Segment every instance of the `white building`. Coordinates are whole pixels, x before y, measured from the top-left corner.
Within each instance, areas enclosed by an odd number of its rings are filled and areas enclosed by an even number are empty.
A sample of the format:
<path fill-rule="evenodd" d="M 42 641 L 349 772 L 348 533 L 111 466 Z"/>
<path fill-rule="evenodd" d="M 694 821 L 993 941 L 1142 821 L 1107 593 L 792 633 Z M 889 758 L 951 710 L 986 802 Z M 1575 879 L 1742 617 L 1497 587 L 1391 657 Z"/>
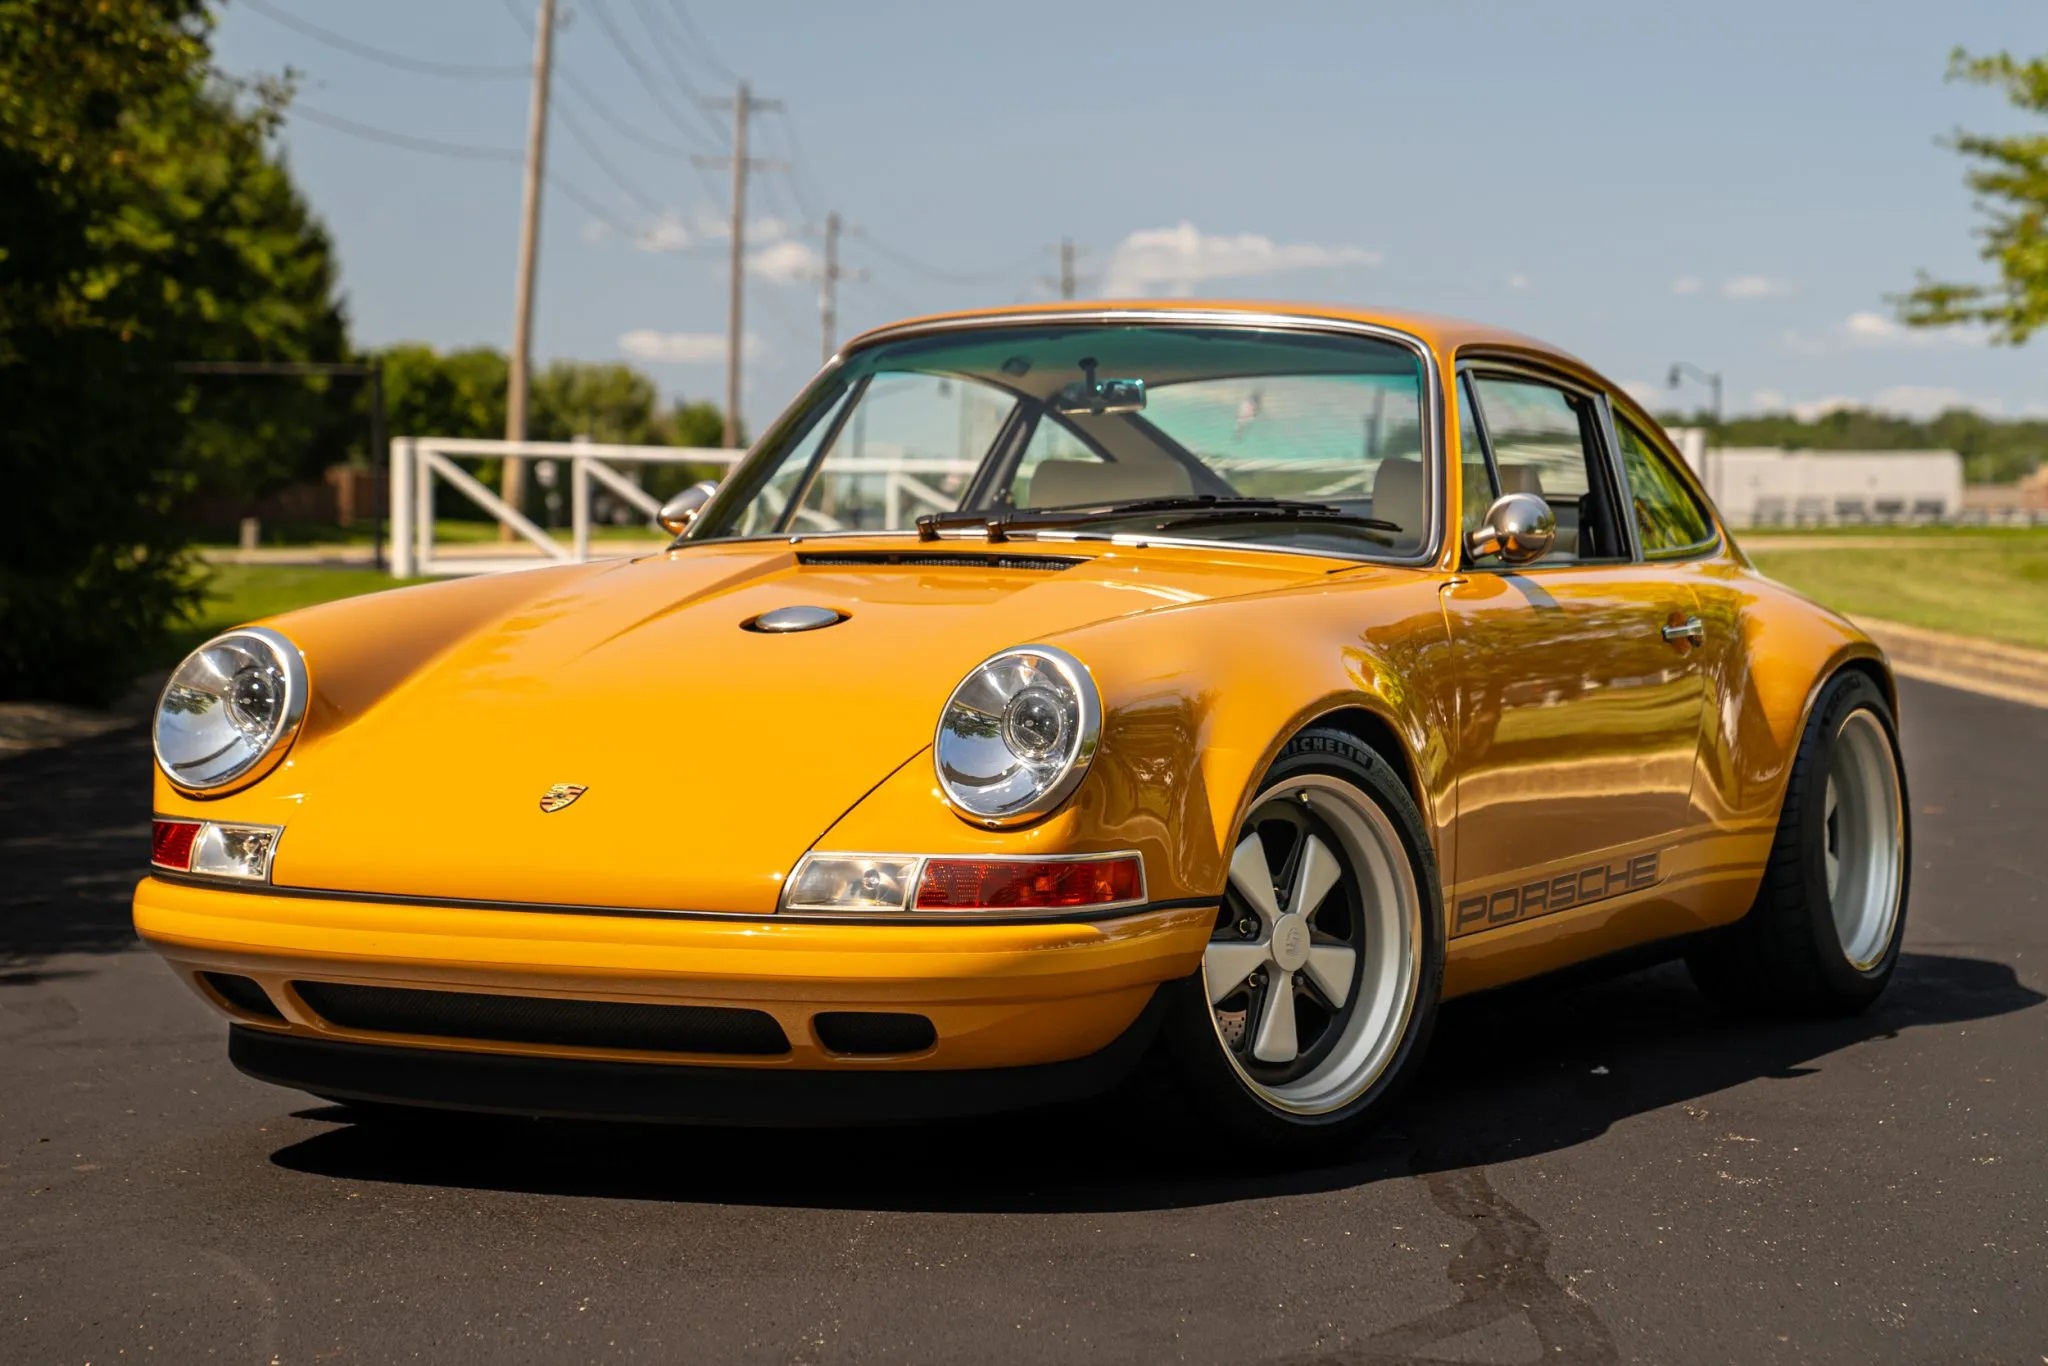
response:
<path fill-rule="evenodd" d="M 1963 463 L 1954 451 L 1790 451 L 1779 448 L 1726 447 L 1709 452 L 1704 428 L 1672 428 L 1668 433 L 1703 481 L 1727 523 L 1736 526 L 1950 520 L 1960 512 L 1963 502 Z"/>

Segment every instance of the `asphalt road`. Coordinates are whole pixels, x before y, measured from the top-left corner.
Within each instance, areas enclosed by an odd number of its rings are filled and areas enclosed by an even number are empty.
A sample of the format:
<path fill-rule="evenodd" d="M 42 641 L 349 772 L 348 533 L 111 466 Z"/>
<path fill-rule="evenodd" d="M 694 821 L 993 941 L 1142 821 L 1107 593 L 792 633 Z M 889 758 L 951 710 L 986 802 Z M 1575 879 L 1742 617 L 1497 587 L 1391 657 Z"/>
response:
<path fill-rule="evenodd" d="M 1395 1122 L 1348 1166 L 1267 1173 L 1167 1115 L 1125 1103 L 936 1129 L 758 1134 L 473 1121 L 394 1131 L 352 1124 L 348 1112 L 243 1079 L 226 1064 L 222 1027 L 132 940 L 125 904 L 146 840 L 147 749 L 133 731 L 7 760 L 0 778 L 0 1361 L 937 1361 L 2044 1361 L 2048 1352 L 2048 711 L 1907 682 L 1903 707 L 1919 839 L 1907 954 L 1890 994 L 1862 1019 L 1765 1025 L 1717 1018 L 1673 968 L 1452 1008 L 1422 1085 Z"/>

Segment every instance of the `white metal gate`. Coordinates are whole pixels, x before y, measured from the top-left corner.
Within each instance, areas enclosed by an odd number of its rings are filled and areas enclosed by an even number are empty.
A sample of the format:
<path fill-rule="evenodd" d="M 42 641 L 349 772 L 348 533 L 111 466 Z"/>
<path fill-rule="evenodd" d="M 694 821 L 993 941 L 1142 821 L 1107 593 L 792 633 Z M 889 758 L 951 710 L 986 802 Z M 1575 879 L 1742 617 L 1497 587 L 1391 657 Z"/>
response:
<path fill-rule="evenodd" d="M 434 437 L 399 437 L 392 440 L 390 455 L 392 570 L 397 577 L 488 572 L 549 562 L 574 563 L 591 559 L 593 482 L 644 514 L 651 534 L 662 534 L 654 519 L 660 502 L 618 467 L 654 464 L 709 466 L 725 472 L 746 453 L 732 449 L 602 444 L 591 442 L 526 442 Z M 551 461 L 566 467 L 569 508 L 569 542 L 525 516 L 456 462 L 457 457 L 522 457 L 530 462 Z M 437 480 L 518 534 L 534 550 L 509 554 L 494 545 L 482 553 L 448 554 L 437 541 L 433 511 Z"/>

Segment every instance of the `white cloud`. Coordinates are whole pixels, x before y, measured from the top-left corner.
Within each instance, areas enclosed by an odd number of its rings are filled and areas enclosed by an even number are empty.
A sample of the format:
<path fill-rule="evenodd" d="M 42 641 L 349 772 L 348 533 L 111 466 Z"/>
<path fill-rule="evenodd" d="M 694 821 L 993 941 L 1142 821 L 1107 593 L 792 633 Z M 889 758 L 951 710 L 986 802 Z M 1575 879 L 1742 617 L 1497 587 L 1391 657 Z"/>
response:
<path fill-rule="evenodd" d="M 634 245 L 641 250 L 653 253 L 676 252 L 730 239 L 730 224 L 727 217 L 701 206 L 688 212 L 668 209 L 634 236 Z M 796 231 L 787 220 L 772 216 L 766 216 L 749 222 L 747 229 L 748 239 L 751 243 L 772 244 L 794 236 Z"/>
<path fill-rule="evenodd" d="M 1975 397 L 1952 386 L 1908 385 L 1888 386 L 1863 399 L 1839 393 L 1808 400 L 1789 401 L 1784 393 L 1773 389 L 1759 389 L 1750 395 L 1750 411 L 1788 413 L 1803 421 L 1812 421 L 1845 410 L 1869 410 L 1920 419 L 1931 418 L 1951 408 L 1964 408 L 1995 415 L 2005 411 L 2006 405 L 1998 399 Z"/>
<path fill-rule="evenodd" d="M 799 283 L 817 279 L 823 266 L 820 257 L 807 243 L 796 240 L 783 240 L 748 254 L 746 266 L 748 273 L 774 283 L 783 284 Z"/>
<path fill-rule="evenodd" d="M 1819 399 L 1796 402 L 1789 405 L 1789 412 L 1801 421 L 1811 422 L 1835 412 L 1867 407 L 1867 403 L 1846 395 L 1830 395 Z"/>
<path fill-rule="evenodd" d="M 1703 287 L 1702 283 L 1697 277 L 1689 276 L 1681 276 L 1672 281 L 1670 287 L 1672 293 L 1678 295 L 1694 295 L 1700 293 Z"/>
<path fill-rule="evenodd" d="M 1952 386 L 1898 385 L 1879 390 L 1874 396 L 1870 406 L 1878 410 L 1897 413 L 1917 418 L 1929 418 L 1951 408 L 1974 408 L 1980 411 L 1996 413 L 2004 406 L 1996 400 L 1978 401 Z"/>
<path fill-rule="evenodd" d="M 1531 287 L 1531 279 L 1524 273 L 1512 273 L 1506 279 L 1506 285 L 1509 290 L 1515 292 L 1527 292 Z"/>
<path fill-rule="evenodd" d="M 1987 343 L 1984 329 L 1969 326 L 1933 329 L 1911 328 L 1878 311 L 1856 311 L 1824 335 L 1815 335 L 1792 330 L 1784 333 L 1783 342 L 1787 348 L 1800 354 L 1819 355 L 1839 350 L 1930 349 L 1980 346 Z"/>
<path fill-rule="evenodd" d="M 1264 276 L 1292 271 L 1353 265 L 1374 266 L 1382 262 L 1382 254 L 1356 247 L 1300 243 L 1282 244 L 1263 234 L 1209 235 L 1185 220 L 1176 227 L 1133 231 L 1116 247 L 1104 276 L 1103 292 L 1111 298 L 1158 293 L 1181 296 L 1192 294 L 1198 284 L 1215 280 Z"/>
<path fill-rule="evenodd" d="M 1845 345 L 1861 348 L 1904 348 L 1921 349 L 1976 346 L 1984 343 L 1984 330 L 1975 327 L 1927 328 L 1911 328 L 1885 315 L 1870 311 L 1859 311 L 1846 319 L 1839 330 Z"/>
<path fill-rule="evenodd" d="M 1752 274 L 1730 278 L 1722 284 L 1720 291 L 1723 296 L 1732 299 L 1751 299 L 1781 295 L 1789 292 L 1789 287 L 1785 282 L 1761 275 Z"/>
<path fill-rule="evenodd" d="M 620 335 L 617 342 L 621 354 L 642 362 L 689 365 L 723 363 L 728 353 L 725 335 L 717 333 L 664 332 L 649 328 L 630 330 Z M 749 333 L 745 339 L 744 352 L 749 357 L 761 354 L 764 348 L 759 336 Z"/>
<path fill-rule="evenodd" d="M 1623 380 L 1619 387 L 1645 409 L 1650 409 L 1666 397 L 1667 391 L 1646 380 Z"/>

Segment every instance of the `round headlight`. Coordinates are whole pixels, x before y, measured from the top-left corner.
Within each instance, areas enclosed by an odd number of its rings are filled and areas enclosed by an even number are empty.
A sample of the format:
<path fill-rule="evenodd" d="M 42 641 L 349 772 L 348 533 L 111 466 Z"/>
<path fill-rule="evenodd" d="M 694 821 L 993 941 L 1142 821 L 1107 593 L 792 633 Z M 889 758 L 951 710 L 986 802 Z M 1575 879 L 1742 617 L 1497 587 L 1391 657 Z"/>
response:
<path fill-rule="evenodd" d="M 162 771 L 179 787 L 201 792 L 217 790 L 244 778 L 286 747 L 302 720 L 308 693 L 307 676 L 299 651 L 286 637 L 268 628 L 254 627 L 230 632 L 206 643 L 184 660 L 172 674 L 157 707 L 153 737 L 155 757 Z"/>
<path fill-rule="evenodd" d="M 1101 716 L 1099 696 L 1085 666 L 1065 652 L 1047 646 L 1026 646 L 1002 652 L 977 667 L 953 692 L 942 712 L 933 749 L 937 773 L 944 795 L 965 815 L 984 825 L 1018 824 L 1039 818 L 1056 809 L 1078 785 L 1092 759 L 1099 735 Z"/>

